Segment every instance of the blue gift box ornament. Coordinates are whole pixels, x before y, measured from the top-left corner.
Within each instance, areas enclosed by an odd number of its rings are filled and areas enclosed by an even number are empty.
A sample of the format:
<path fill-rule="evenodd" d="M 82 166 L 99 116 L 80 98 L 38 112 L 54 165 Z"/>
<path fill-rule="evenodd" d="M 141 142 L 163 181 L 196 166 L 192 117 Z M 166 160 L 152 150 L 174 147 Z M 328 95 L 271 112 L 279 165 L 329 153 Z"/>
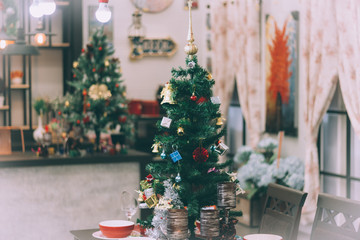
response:
<path fill-rule="evenodd" d="M 173 162 L 175 163 L 180 160 L 182 159 L 182 158 L 179 152 L 177 151 L 176 151 L 172 153 L 171 152 L 170 157 L 171 157 Z"/>

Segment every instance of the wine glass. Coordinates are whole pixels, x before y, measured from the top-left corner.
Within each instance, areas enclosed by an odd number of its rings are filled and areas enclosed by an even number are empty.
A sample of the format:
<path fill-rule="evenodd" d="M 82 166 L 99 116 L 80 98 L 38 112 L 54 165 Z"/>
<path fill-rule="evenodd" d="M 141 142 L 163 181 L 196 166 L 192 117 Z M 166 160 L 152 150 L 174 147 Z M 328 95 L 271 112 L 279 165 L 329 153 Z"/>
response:
<path fill-rule="evenodd" d="M 136 213 L 138 206 L 138 204 L 137 199 L 132 196 L 129 192 L 125 191 L 123 191 L 121 195 L 121 211 L 123 211 L 128 221 L 131 221 L 131 217 Z"/>

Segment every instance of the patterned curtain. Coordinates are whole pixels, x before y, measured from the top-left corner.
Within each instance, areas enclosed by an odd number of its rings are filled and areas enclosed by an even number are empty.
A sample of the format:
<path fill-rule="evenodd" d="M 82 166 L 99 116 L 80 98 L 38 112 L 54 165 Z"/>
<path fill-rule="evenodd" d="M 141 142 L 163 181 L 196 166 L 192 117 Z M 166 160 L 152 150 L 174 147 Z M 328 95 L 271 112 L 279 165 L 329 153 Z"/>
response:
<path fill-rule="evenodd" d="M 212 1 L 211 8 L 211 32 L 212 54 L 212 60 L 213 78 L 215 79 L 216 83 L 214 87 L 214 95 L 220 97 L 221 101 L 221 111 L 223 116 L 227 116 L 228 110 L 233 92 L 234 80 L 235 75 L 232 66 L 228 53 L 227 37 L 228 33 L 227 24 L 228 24 L 227 17 L 227 11 L 228 1 L 224 0 L 216 0 Z"/>
<path fill-rule="evenodd" d="M 264 87 L 261 80 L 261 73 L 260 40 L 260 6 L 257 0 L 237 0 L 232 6 L 234 14 L 229 14 L 232 18 L 229 24 L 229 27 L 234 26 L 234 30 L 231 34 L 232 43 L 228 45 L 235 46 L 230 49 L 234 54 L 234 67 L 236 74 L 237 85 L 240 103 L 243 115 L 245 119 L 251 147 L 255 148 L 260 139 L 262 127 L 261 124 L 261 103 L 262 99 L 261 94 Z"/>
<path fill-rule="evenodd" d="M 237 90 L 239 94 L 241 109 L 246 122 L 251 147 L 255 147 L 260 138 L 261 126 L 261 89 L 260 62 L 260 32 L 259 5 L 257 0 L 237 0 L 221 1 L 217 0 L 212 2 L 211 8 L 212 22 L 213 63 L 214 77 L 217 82 L 214 90 L 221 98 L 223 102 L 223 107 L 222 112 L 226 114 L 232 95 L 235 77 L 237 82 Z"/>
<path fill-rule="evenodd" d="M 304 191 L 309 193 L 303 209 L 303 223 L 309 223 L 313 221 L 316 208 L 317 196 L 320 190 L 317 140 L 319 128 L 323 117 L 329 106 L 335 90 L 338 79 L 337 74 L 337 50 L 338 44 L 337 40 L 334 3 L 334 0 L 325 0 L 321 1 L 315 0 L 302 0 L 301 35 L 301 57 L 302 59 L 300 79 L 300 84 L 305 84 L 305 100 L 304 104 L 305 136 L 305 182 Z"/>
<path fill-rule="evenodd" d="M 339 64 L 338 68 L 339 74 L 340 85 L 345 105 L 352 125 L 357 135 L 360 136 L 360 0 L 343 0 L 341 1 L 336 1 L 336 14 L 337 28 L 339 40 Z"/>

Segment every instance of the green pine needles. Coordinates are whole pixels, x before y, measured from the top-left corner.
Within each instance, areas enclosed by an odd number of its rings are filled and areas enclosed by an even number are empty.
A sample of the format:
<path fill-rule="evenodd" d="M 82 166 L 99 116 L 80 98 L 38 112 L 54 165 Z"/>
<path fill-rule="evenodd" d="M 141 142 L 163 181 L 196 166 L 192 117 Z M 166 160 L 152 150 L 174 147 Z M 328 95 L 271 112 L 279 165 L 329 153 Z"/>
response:
<path fill-rule="evenodd" d="M 158 126 L 159 134 L 155 136 L 154 143 L 159 149 L 159 154 L 165 160 L 158 163 L 152 163 L 147 165 L 147 170 L 156 180 L 154 186 L 156 193 L 162 195 L 163 188 L 156 187 L 155 184 L 160 184 L 167 179 L 171 179 L 175 188 L 178 192 L 181 200 L 188 211 L 189 217 L 189 228 L 193 235 L 195 220 L 200 220 L 200 211 L 202 207 L 217 205 L 217 184 L 221 182 L 235 181 L 224 169 L 232 164 L 232 159 L 223 163 L 219 163 L 219 141 L 225 132 L 221 122 L 221 114 L 219 108 L 221 104 L 210 99 L 213 95 L 212 88 L 215 82 L 210 73 L 200 66 L 196 56 L 186 59 L 186 68 L 172 69 L 172 77 L 169 83 L 165 87 L 162 93 L 163 99 L 162 106 L 166 111 L 166 117 L 171 119 L 171 123 L 169 128 L 165 127 L 158 121 Z M 175 163 L 170 155 L 177 151 L 183 158 Z"/>
<path fill-rule="evenodd" d="M 98 29 L 92 36 L 91 40 L 82 51 L 77 61 L 73 63 L 73 81 L 68 84 L 72 87 L 72 94 L 68 94 L 65 98 L 65 102 L 62 109 L 68 121 L 74 125 L 80 126 L 87 130 L 94 130 L 98 138 L 102 131 L 120 126 L 120 131 L 131 137 L 133 133 L 133 127 L 128 115 L 128 101 L 126 98 L 126 90 L 121 79 L 121 72 L 119 59 L 112 57 L 115 52 L 111 44 L 107 41 L 107 37 L 103 34 L 103 29 Z"/>

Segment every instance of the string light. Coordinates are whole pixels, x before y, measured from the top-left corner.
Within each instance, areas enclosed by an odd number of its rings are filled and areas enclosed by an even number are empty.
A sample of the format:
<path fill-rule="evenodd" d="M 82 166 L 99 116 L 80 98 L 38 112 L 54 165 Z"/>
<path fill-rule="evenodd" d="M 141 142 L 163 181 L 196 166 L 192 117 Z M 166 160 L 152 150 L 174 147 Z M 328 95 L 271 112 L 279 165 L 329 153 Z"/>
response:
<path fill-rule="evenodd" d="M 97 10 L 95 14 L 96 18 L 99 22 L 104 23 L 108 22 L 111 18 L 111 12 L 108 6 L 108 1 L 110 0 L 99 0 L 99 8 Z"/>
<path fill-rule="evenodd" d="M 39 18 L 43 16 L 44 15 L 41 6 L 40 8 L 39 0 L 33 0 L 33 1 L 29 9 L 31 16 L 36 17 L 34 18 Z"/>
<path fill-rule="evenodd" d="M 44 15 L 50 15 L 54 13 L 56 9 L 56 2 L 55 4 L 54 0 L 40 0 L 39 2 L 39 6 L 40 6 Z"/>
<path fill-rule="evenodd" d="M 44 45 L 46 42 L 47 37 L 46 36 L 44 33 L 37 33 L 36 35 L 35 33 L 34 39 L 37 45 Z"/>

